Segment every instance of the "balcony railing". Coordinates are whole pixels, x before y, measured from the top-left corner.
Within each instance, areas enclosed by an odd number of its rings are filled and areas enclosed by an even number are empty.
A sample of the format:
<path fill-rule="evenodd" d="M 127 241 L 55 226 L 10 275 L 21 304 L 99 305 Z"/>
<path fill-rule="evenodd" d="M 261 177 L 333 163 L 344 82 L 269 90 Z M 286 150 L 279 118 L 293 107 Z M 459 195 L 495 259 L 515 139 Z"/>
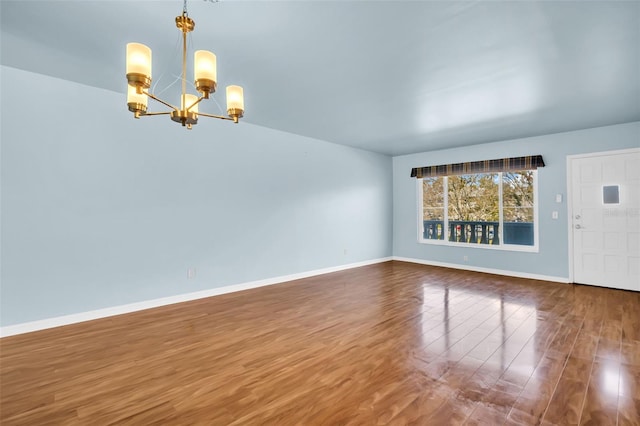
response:
<path fill-rule="evenodd" d="M 478 244 L 496 245 L 500 244 L 499 235 L 499 222 L 477 221 L 448 221 L 448 233 L 445 233 L 444 225 L 444 221 L 432 220 L 423 220 L 423 238 L 429 240 L 444 240 L 446 235 L 449 242 L 462 242 Z M 504 222 L 503 236 L 504 240 L 504 244 L 527 245 L 534 245 L 534 230 L 532 222 Z"/>

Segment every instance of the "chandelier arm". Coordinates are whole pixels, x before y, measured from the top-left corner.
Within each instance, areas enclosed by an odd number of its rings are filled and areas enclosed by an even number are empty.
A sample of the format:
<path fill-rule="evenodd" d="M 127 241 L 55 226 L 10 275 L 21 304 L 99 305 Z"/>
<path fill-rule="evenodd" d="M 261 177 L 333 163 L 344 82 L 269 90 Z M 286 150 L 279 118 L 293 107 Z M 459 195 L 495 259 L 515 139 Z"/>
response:
<path fill-rule="evenodd" d="M 161 103 L 176 111 L 178 111 L 180 110 L 176 107 L 153 95 L 153 94 L 146 91 L 143 91 L 143 93 L 156 101 Z"/>
<path fill-rule="evenodd" d="M 165 115 L 169 115 L 172 113 L 169 111 L 165 112 L 147 112 L 139 115 L 144 116 L 150 116 Z"/>
<path fill-rule="evenodd" d="M 235 121 L 233 118 L 222 116 L 198 112 L 198 115 L 201 116 L 205 116 L 207 117 L 221 119 L 226 120 Z"/>

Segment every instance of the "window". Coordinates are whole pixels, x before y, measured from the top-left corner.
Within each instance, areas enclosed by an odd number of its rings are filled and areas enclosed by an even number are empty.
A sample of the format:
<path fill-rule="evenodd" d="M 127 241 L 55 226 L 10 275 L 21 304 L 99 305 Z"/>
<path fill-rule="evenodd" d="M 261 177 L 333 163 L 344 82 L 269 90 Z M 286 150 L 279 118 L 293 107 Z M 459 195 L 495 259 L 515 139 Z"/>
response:
<path fill-rule="evenodd" d="M 420 215 L 419 234 L 420 242 L 453 245 L 470 245 L 480 247 L 499 248 L 515 250 L 537 250 L 537 223 L 536 188 L 537 170 L 516 171 L 438 176 L 418 178 Z"/>

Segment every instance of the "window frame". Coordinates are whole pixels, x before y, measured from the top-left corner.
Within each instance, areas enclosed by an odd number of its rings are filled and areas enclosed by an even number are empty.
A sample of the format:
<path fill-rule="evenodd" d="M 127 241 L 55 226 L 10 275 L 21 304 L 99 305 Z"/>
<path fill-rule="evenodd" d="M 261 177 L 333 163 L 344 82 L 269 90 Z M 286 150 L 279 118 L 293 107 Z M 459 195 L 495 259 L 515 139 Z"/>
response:
<path fill-rule="evenodd" d="M 431 245 L 442 246 L 472 248 L 491 250 L 511 251 L 522 252 L 539 252 L 539 221 L 538 170 L 521 170 L 517 172 L 529 171 L 533 173 L 533 231 L 534 245 L 504 244 L 503 231 L 504 233 L 503 206 L 503 172 L 475 173 L 468 173 L 468 175 L 474 174 L 476 175 L 494 173 L 499 173 L 499 236 L 500 244 L 496 245 L 460 242 L 452 242 L 448 241 L 448 224 L 449 220 L 448 213 L 448 176 L 440 176 L 444 179 L 443 186 L 443 201 L 444 205 L 443 226 L 443 231 L 445 234 L 443 240 L 424 239 L 423 184 L 424 178 L 416 178 L 417 208 L 417 237 L 418 243 Z"/>

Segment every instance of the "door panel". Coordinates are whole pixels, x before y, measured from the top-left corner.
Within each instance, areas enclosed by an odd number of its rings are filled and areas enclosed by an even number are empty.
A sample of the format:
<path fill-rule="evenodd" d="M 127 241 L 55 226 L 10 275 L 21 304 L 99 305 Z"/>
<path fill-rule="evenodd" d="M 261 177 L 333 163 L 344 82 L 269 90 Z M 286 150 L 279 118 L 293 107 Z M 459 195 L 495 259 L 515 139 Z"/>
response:
<path fill-rule="evenodd" d="M 640 150 L 630 152 L 605 154 L 598 156 L 571 159 L 572 211 L 573 211 L 572 224 L 574 282 L 579 283 L 640 291 Z M 604 195 L 604 186 L 609 187 L 607 196 Z"/>

